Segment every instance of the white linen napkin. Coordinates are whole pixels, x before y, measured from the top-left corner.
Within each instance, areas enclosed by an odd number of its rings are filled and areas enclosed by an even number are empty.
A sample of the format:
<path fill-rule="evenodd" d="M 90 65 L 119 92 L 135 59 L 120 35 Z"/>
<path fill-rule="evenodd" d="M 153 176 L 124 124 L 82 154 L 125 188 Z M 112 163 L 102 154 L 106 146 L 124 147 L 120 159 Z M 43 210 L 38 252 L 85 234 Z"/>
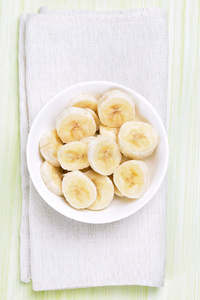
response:
<path fill-rule="evenodd" d="M 19 77 L 20 111 L 21 155 L 21 171 L 23 195 L 20 237 L 21 237 L 20 257 L 21 265 L 21 280 L 26 283 L 32 279 L 34 291 L 117 285 L 130 285 L 163 286 L 166 254 L 166 182 L 164 182 L 155 196 L 142 210 L 123 220 L 109 224 L 101 225 L 86 224 L 71 220 L 56 212 L 43 201 L 35 189 L 29 178 L 26 163 L 25 150 L 28 131 L 36 115 L 49 99 L 63 89 L 75 83 L 92 80 L 106 80 L 116 82 L 127 86 L 142 94 L 151 102 L 165 123 L 166 111 L 168 41 L 166 11 L 156 8 L 108 12 L 78 11 L 50 12 L 44 9 L 42 14 L 34 14 L 22 15 L 20 21 L 19 50 Z"/>

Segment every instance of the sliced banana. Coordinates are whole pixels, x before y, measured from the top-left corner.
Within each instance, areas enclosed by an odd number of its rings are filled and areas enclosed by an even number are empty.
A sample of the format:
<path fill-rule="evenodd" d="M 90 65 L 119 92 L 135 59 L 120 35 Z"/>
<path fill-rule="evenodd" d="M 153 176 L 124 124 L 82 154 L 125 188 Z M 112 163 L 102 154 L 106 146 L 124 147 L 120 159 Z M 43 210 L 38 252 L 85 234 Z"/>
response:
<path fill-rule="evenodd" d="M 83 139 L 84 137 L 94 135 L 96 131 L 96 125 L 93 116 L 86 110 L 82 108 L 75 107 L 71 107 L 66 109 L 59 115 L 59 116 L 56 121 L 56 127 L 58 135 L 64 143 L 67 143 L 73 141 L 77 141 Z"/>
<path fill-rule="evenodd" d="M 110 138 L 99 135 L 99 136 L 91 140 L 88 146 L 88 158 L 90 165 L 91 166 L 93 170 L 102 175 L 108 175 L 112 174 L 119 165 L 121 161 L 121 154 L 119 150 L 118 145 L 111 139 Z"/>
<path fill-rule="evenodd" d="M 99 129 L 100 135 L 106 136 L 112 139 L 117 143 L 118 138 L 119 128 L 115 128 L 106 126 L 102 124 L 100 124 Z"/>
<path fill-rule="evenodd" d="M 57 134 L 56 130 L 50 130 L 42 135 L 39 146 L 40 148 L 40 152 L 41 154 L 44 158 L 46 160 L 54 166 L 59 168 L 60 164 L 57 157 L 57 154 L 59 150 L 63 145 L 63 144 L 58 135 Z"/>
<path fill-rule="evenodd" d="M 130 158 L 141 159 L 145 158 L 152 154 L 156 147 L 158 143 L 158 135 L 156 131 L 153 127 L 153 126 L 147 123 L 131 121 L 124 123 L 120 129 L 118 136 L 118 142 L 120 150 L 124 155 Z"/>
<path fill-rule="evenodd" d="M 46 161 L 41 165 L 40 170 L 41 176 L 48 189 L 53 193 L 58 196 L 62 196 L 63 195 L 62 190 L 62 182 L 63 174 L 61 170 L 62 169 L 51 165 L 49 162 Z"/>
<path fill-rule="evenodd" d="M 63 179 L 62 184 L 62 189 L 64 196 L 70 205 L 78 209 L 82 209 L 86 208 L 92 204 L 95 200 L 97 196 L 97 190 L 95 185 L 86 175 L 79 171 L 74 171 L 66 174 Z"/>
<path fill-rule="evenodd" d="M 149 171 L 147 166 L 143 161 L 131 160 L 126 162 L 125 162 L 118 167 L 115 171 L 113 177 L 114 182 L 119 191 L 125 196 L 129 198 L 135 199 L 141 197 L 147 190 L 149 186 L 150 182 L 150 176 Z"/>
<path fill-rule="evenodd" d="M 58 153 L 58 159 L 62 168 L 69 171 L 78 170 L 89 167 L 89 163 L 87 155 L 88 146 L 85 142 L 81 141 L 75 141 L 69 143 L 62 146 Z"/>
<path fill-rule="evenodd" d="M 95 112 L 97 113 L 97 108 L 98 100 L 93 96 L 89 94 L 83 93 L 84 94 L 80 94 L 71 99 L 69 103 L 68 102 L 68 107 L 76 107 L 85 108 L 89 108 Z"/>
<path fill-rule="evenodd" d="M 109 127 L 121 127 L 123 123 L 124 123 L 133 119 L 135 115 L 135 107 L 134 103 L 132 99 L 129 95 L 124 92 L 120 90 L 111 90 L 107 92 L 99 99 L 98 104 L 98 113 L 101 123 Z"/>
<path fill-rule="evenodd" d="M 114 194 L 120 197 L 124 197 L 124 195 L 119 191 L 114 182 L 113 178 L 113 174 L 112 173 L 109 177 L 113 184 L 114 188 Z"/>
<path fill-rule="evenodd" d="M 95 136 L 90 136 L 83 138 L 82 140 L 80 140 L 88 145 L 91 140 L 95 138 Z"/>
<path fill-rule="evenodd" d="M 116 186 L 115 184 L 114 187 L 114 194 L 115 194 L 120 197 L 124 197 L 124 195 L 120 192 Z"/>
<path fill-rule="evenodd" d="M 100 121 L 97 115 L 92 109 L 88 108 L 86 108 L 87 111 L 91 113 L 94 119 L 96 126 L 96 131 L 100 130 L 99 129 L 100 123 Z"/>
<path fill-rule="evenodd" d="M 95 185 L 97 190 L 97 196 L 95 200 L 92 205 L 91 205 L 86 209 L 93 210 L 100 210 L 108 206 L 111 202 L 113 198 L 114 194 L 114 187 L 112 182 L 107 176 L 101 175 L 97 173 L 92 170 L 91 170 L 84 173 L 86 176 L 90 178 Z"/>

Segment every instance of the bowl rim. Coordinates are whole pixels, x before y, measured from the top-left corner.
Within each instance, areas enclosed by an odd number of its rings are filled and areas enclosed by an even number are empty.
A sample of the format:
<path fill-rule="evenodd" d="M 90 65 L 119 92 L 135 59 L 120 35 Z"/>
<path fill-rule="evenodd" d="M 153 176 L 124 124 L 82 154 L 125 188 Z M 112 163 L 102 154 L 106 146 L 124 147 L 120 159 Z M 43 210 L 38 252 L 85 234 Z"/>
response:
<path fill-rule="evenodd" d="M 161 118 L 156 110 L 152 104 L 143 96 L 132 89 L 121 84 L 114 82 L 102 80 L 95 81 L 90 81 L 82 82 L 75 84 L 71 85 L 58 93 L 51 98 L 42 108 L 37 114 L 30 128 L 28 135 L 26 147 L 26 160 L 29 173 L 32 182 L 38 193 L 44 201 L 56 211 L 64 216 L 79 222 L 91 224 L 106 224 L 115 222 L 126 218 L 135 213 L 144 207 L 153 197 L 157 192 L 161 185 L 165 177 L 167 170 L 169 158 L 169 146 L 167 134 L 165 127 Z M 41 113 L 48 108 L 55 99 L 70 90 L 76 88 L 87 85 L 88 84 L 95 85 L 102 84 L 106 84 L 116 86 L 113 88 L 121 89 L 131 94 L 135 94 L 139 99 L 140 97 L 144 103 L 153 111 L 159 121 L 163 135 L 164 143 L 166 147 L 165 152 L 166 150 L 165 160 L 164 158 L 163 164 L 162 171 L 157 184 L 157 188 L 155 188 L 147 200 L 142 203 L 139 203 L 137 210 L 133 211 L 131 210 L 124 214 L 120 217 L 114 218 L 110 220 L 101 222 L 102 221 L 89 221 L 81 220 L 77 217 L 72 216 L 64 214 L 61 209 L 55 207 L 45 200 L 38 190 L 37 184 L 31 171 L 31 159 L 29 154 L 30 142 L 32 134 L 39 118 Z"/>

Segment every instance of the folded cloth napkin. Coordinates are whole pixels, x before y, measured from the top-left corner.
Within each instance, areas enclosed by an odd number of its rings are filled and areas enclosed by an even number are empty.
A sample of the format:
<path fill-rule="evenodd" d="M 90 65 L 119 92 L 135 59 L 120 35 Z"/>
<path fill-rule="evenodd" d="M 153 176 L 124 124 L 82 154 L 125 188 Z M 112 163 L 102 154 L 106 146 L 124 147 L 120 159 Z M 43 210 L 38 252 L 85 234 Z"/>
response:
<path fill-rule="evenodd" d="M 165 122 L 166 112 L 168 41 L 166 11 L 156 8 L 108 12 L 80 11 L 50 12 L 44 8 L 40 14 L 34 14 L 22 15 L 20 21 L 19 52 L 20 127 L 21 139 L 21 171 L 23 195 L 21 226 L 20 234 L 21 238 L 20 258 L 21 262 L 21 280 L 26 283 L 32 279 L 34 291 L 117 285 L 132 285 L 163 286 L 166 254 L 166 183 L 164 182 L 155 196 L 145 207 L 133 215 L 123 220 L 109 224 L 99 225 L 86 224 L 74 221 L 56 212 L 43 201 L 35 189 L 28 175 L 25 153 L 28 131 L 36 115 L 49 99 L 63 89 L 75 83 L 92 80 L 106 80 L 116 82 L 127 86 L 142 94 L 151 102 Z"/>

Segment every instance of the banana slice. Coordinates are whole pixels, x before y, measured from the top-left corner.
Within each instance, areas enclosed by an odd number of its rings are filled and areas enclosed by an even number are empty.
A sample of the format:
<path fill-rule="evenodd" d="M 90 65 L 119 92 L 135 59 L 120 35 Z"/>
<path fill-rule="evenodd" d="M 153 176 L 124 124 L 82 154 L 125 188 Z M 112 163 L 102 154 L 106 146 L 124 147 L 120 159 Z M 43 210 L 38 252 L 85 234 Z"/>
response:
<path fill-rule="evenodd" d="M 98 106 L 98 113 L 101 123 L 109 127 L 121 127 L 123 123 L 124 123 L 133 119 L 135 115 L 135 106 L 133 102 L 131 97 L 124 92 L 120 90 L 112 90 L 107 92 L 99 99 Z"/>
<path fill-rule="evenodd" d="M 123 124 L 121 128 L 120 129 L 118 136 L 118 142 L 120 150 L 124 155 L 130 158 L 141 159 L 145 158 L 152 154 L 156 147 L 158 143 L 158 135 L 156 131 L 153 127 L 153 126 L 147 123 L 130 121 Z"/>
<path fill-rule="evenodd" d="M 89 108 L 95 112 L 96 114 L 97 112 L 97 108 L 98 100 L 94 97 L 91 95 L 84 93 L 82 94 L 80 94 L 71 99 L 69 103 L 68 102 L 68 107 L 76 107 L 85 108 Z"/>
<path fill-rule="evenodd" d="M 53 193 L 58 196 L 62 196 L 63 195 L 62 190 L 62 182 L 63 174 L 61 170 L 62 169 L 51 165 L 49 162 L 46 161 L 41 165 L 40 170 L 41 176 L 48 189 Z"/>
<path fill-rule="evenodd" d="M 89 167 L 89 163 L 87 155 L 88 146 L 85 142 L 81 141 L 75 141 L 69 143 L 62 146 L 58 153 L 58 159 L 62 168 L 69 171 L 77 170 Z"/>
<path fill-rule="evenodd" d="M 90 137 L 86 137 L 81 140 L 83 142 L 87 144 L 88 145 L 90 141 L 96 137 L 97 136 L 88 136 Z"/>
<path fill-rule="evenodd" d="M 78 209 L 82 209 L 86 208 L 92 204 L 95 200 L 97 196 L 97 192 L 95 184 L 89 179 L 86 175 L 79 171 L 74 171 L 66 174 L 63 179 L 62 184 L 62 188 L 64 196 L 71 206 L 72 206 Z"/>
<path fill-rule="evenodd" d="M 129 198 L 135 199 L 141 197 L 147 190 L 149 186 L 150 182 L 150 176 L 149 171 L 147 166 L 143 161 L 131 160 L 126 162 L 125 162 L 118 167 L 115 171 L 113 176 L 114 182 L 119 191 L 125 196 Z"/>
<path fill-rule="evenodd" d="M 113 184 L 114 188 L 114 194 L 120 197 L 124 197 L 124 195 L 119 191 L 114 182 L 113 178 L 113 174 L 112 173 L 109 177 Z"/>
<path fill-rule="evenodd" d="M 99 129 L 100 123 L 100 121 L 97 115 L 92 109 L 88 108 L 86 108 L 87 111 L 92 114 L 93 117 L 96 125 L 96 131 L 100 130 Z"/>
<path fill-rule="evenodd" d="M 114 194 L 114 187 L 112 182 L 107 176 L 101 175 L 92 170 L 84 173 L 88 178 L 90 178 L 95 185 L 97 190 L 97 195 L 96 199 L 93 203 L 93 204 L 88 207 L 87 209 L 92 210 L 100 210 L 108 206 L 111 202 L 113 198 Z"/>
<path fill-rule="evenodd" d="M 120 192 L 116 186 L 115 184 L 114 186 L 114 194 L 120 197 L 124 197 L 124 195 Z"/>
<path fill-rule="evenodd" d="M 50 130 L 42 135 L 39 146 L 40 148 L 40 152 L 44 159 L 46 160 L 54 166 L 59 168 L 60 164 L 57 157 L 57 154 L 59 150 L 63 145 L 58 135 L 57 134 L 56 130 Z"/>
<path fill-rule="evenodd" d="M 96 131 L 96 125 L 93 116 L 89 112 L 82 108 L 75 107 L 72 107 L 65 109 L 59 116 L 56 121 L 56 127 L 58 135 L 64 143 L 81 140 L 83 137 L 94 135 Z"/>
<path fill-rule="evenodd" d="M 121 154 L 119 150 L 118 145 L 111 139 L 110 138 L 99 135 L 99 136 L 91 140 L 88 146 L 88 158 L 90 165 L 91 166 L 93 170 L 102 175 L 108 175 L 112 174 L 119 165 L 121 161 Z"/>
<path fill-rule="evenodd" d="M 106 126 L 102 124 L 101 123 L 99 129 L 100 135 L 106 136 L 112 139 L 117 143 L 118 138 L 119 128 L 114 128 Z"/>

